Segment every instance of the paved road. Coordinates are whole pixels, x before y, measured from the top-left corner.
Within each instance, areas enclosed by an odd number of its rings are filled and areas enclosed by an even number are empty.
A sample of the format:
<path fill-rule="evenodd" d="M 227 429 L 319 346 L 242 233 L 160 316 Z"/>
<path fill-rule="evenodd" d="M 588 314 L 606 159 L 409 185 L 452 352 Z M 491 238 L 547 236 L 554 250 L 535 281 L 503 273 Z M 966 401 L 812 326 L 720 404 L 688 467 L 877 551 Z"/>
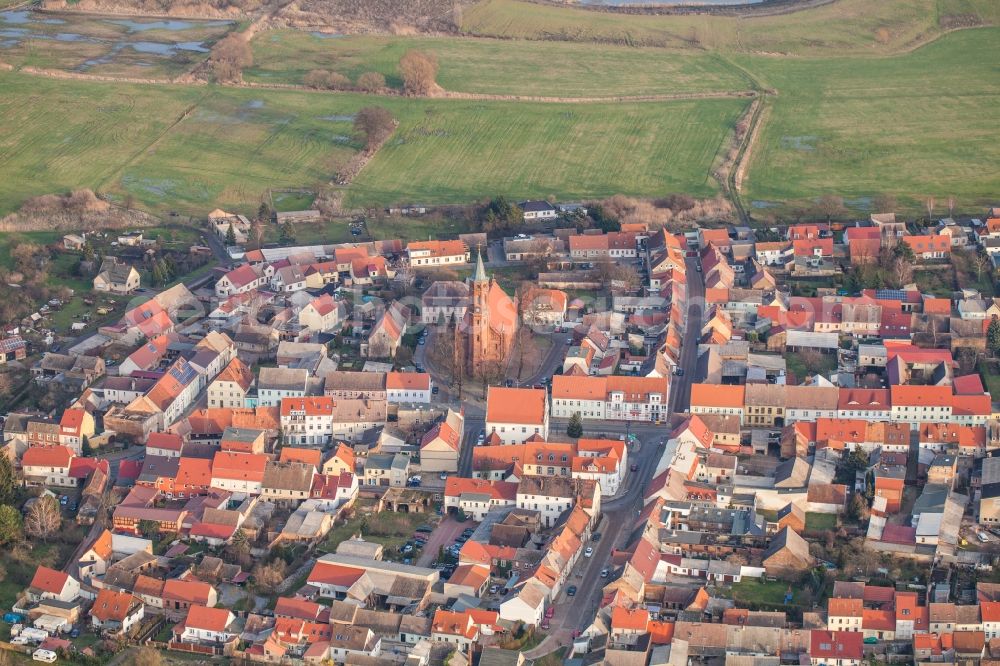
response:
<path fill-rule="evenodd" d="M 630 462 L 638 465 L 638 471 L 629 475 L 624 493 L 602 505 L 603 518 L 598 529 L 603 534 L 600 542 L 592 545 L 594 552 L 591 558 L 581 558 L 565 585 L 578 587 L 576 597 L 567 597 L 565 587 L 557 599 L 555 615 L 550 622 L 549 636 L 535 649 L 525 653 L 526 658 L 533 659 L 544 655 L 569 642 L 574 632 L 585 629 L 592 621 L 598 609 L 603 588 L 610 579 L 602 579 L 599 572 L 609 564 L 612 548 L 625 548 L 642 506 L 642 491 L 650 481 L 662 451 L 662 443 L 669 434 L 668 426 L 639 423 L 604 422 L 593 426 L 595 432 L 636 434 L 641 449 L 632 455 Z M 697 350 L 704 298 L 704 288 L 701 274 L 694 269 L 694 260 L 688 259 L 688 308 L 680 363 L 685 372 L 682 377 L 674 376 L 669 404 L 671 413 L 688 410 L 690 397 L 690 388 L 697 364 Z M 564 427 L 564 421 L 552 420 L 550 430 Z"/>

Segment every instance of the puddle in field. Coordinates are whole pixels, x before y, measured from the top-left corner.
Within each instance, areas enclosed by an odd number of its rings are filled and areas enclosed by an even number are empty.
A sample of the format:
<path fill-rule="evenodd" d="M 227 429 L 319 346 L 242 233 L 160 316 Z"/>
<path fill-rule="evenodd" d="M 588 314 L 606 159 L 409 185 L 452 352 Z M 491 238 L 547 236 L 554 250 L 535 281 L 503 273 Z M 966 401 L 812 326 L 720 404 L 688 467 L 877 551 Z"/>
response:
<path fill-rule="evenodd" d="M 263 108 L 265 104 L 263 100 L 251 100 L 245 104 L 245 108 L 250 109 L 258 109 Z"/>
<path fill-rule="evenodd" d="M 335 135 L 330 138 L 334 143 L 345 144 L 349 143 L 352 139 L 348 136 L 344 135 Z"/>
<path fill-rule="evenodd" d="M 751 201 L 751 207 L 757 209 L 763 209 L 779 207 L 783 204 L 775 202 L 760 200 Z"/>
<path fill-rule="evenodd" d="M 108 20 L 107 23 L 122 26 L 127 28 L 129 32 L 142 32 L 151 30 L 182 31 L 191 29 L 196 27 L 205 28 L 219 28 L 227 26 L 231 22 L 223 21 L 213 21 L 195 22 L 179 20 L 171 20 L 139 21 L 127 19 L 117 19 L 113 20 Z"/>
<path fill-rule="evenodd" d="M 341 38 L 345 35 L 338 33 L 332 33 L 317 31 L 313 31 L 309 33 L 315 37 L 323 39 L 334 39 Z"/>
<path fill-rule="evenodd" d="M 844 199 L 844 204 L 849 208 L 864 211 L 869 211 L 872 209 L 873 201 L 872 197 L 864 196 L 848 199 Z"/>
<path fill-rule="evenodd" d="M 806 151 L 812 151 L 816 149 L 815 143 L 819 137 L 814 136 L 785 136 L 780 139 L 780 144 L 782 148 L 786 149 Z"/>
<path fill-rule="evenodd" d="M 356 117 L 352 114 L 348 115 L 334 115 L 320 116 L 319 119 L 334 122 L 353 122 Z"/>
<path fill-rule="evenodd" d="M 37 23 L 53 25 L 65 24 L 67 21 L 56 18 L 43 18 L 42 16 L 28 10 L 13 10 L 11 11 L 0 12 L 0 21 L 10 24 L 24 24 Z"/>

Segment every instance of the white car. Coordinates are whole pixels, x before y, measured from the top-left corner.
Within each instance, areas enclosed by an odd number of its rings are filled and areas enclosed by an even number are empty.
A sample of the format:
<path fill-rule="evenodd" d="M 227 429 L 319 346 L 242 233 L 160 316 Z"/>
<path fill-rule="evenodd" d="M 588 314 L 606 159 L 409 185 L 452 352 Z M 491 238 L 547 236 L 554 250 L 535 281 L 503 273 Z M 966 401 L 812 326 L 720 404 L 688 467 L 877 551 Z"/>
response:
<path fill-rule="evenodd" d="M 590 558 L 593 554 L 593 548 L 589 546 L 585 549 L 584 553 L 584 557 Z"/>

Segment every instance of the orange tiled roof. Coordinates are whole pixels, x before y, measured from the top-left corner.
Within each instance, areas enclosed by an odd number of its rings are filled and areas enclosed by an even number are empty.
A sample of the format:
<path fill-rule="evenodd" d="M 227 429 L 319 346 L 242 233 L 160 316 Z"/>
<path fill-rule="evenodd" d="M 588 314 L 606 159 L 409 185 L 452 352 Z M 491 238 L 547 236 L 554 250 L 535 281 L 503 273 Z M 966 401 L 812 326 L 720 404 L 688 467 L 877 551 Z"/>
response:
<path fill-rule="evenodd" d="M 543 389 L 513 388 L 490 386 L 488 394 L 486 421 L 501 423 L 521 423 L 541 425 L 544 421 L 547 408 L 547 392 Z"/>

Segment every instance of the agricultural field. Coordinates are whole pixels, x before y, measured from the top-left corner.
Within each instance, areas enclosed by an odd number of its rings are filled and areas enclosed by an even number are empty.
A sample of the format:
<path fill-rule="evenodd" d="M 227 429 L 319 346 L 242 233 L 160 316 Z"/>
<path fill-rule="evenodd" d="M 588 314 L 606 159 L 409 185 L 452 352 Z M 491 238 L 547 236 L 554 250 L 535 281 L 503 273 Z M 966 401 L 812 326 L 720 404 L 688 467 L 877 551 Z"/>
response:
<path fill-rule="evenodd" d="M 953 25 L 994 24 L 1000 22 L 1000 4 L 992 0 L 883 0 L 874 3 L 869 0 L 844 0 L 801 11 L 742 17 L 699 14 L 683 14 L 654 16 L 597 11 L 516 0 L 485 0 L 463 10 L 461 28 L 466 34 L 514 39 L 570 41 L 768 54 L 786 54 L 839 57 L 849 52 L 860 55 L 893 53 L 926 41 Z"/>
<path fill-rule="evenodd" d="M 84 15 L 40 13 L 22 9 L 11 11 L 0 11 L 0 60 L 14 66 L 61 70 L 106 76 L 136 77 L 146 79 L 171 78 L 188 71 L 206 58 L 212 45 L 233 27 L 234 23 L 227 21 L 189 21 L 96 17 Z"/>
<path fill-rule="evenodd" d="M 613 96 L 738 91 L 750 89 L 750 83 L 740 72 L 715 55 L 674 50 L 626 47 L 609 45 L 596 49 L 591 45 L 562 42 L 520 42 L 486 39 L 408 38 L 372 36 L 333 36 L 290 30 L 261 32 L 253 41 L 254 65 L 243 73 L 246 79 L 254 82 L 302 84 L 308 71 L 317 69 L 340 72 L 354 82 L 363 73 L 371 71 L 383 74 L 389 87 L 401 90 L 402 84 L 397 65 L 403 54 L 412 48 L 435 54 L 439 63 L 438 84 L 448 91 L 509 95 L 564 97 L 609 97 Z"/>
<path fill-rule="evenodd" d="M 353 114 L 372 99 L 361 95 L 202 87 L 166 87 L 41 79 L 12 73 L 0 73 L 0 111 L 13 131 L 0 136 L 0 156 L 8 170 L 0 186 L 0 211 L 8 212 L 29 196 L 83 186 L 123 199 L 127 194 L 147 210 L 199 215 L 216 206 L 254 212 L 266 188 L 314 187 L 327 182 L 360 145 L 352 130 Z M 726 99 L 630 104 L 514 104 L 506 102 L 432 101 L 390 97 L 378 101 L 397 115 L 401 127 L 346 193 L 350 205 L 380 205 L 399 201 L 463 202 L 502 192 L 515 196 L 555 195 L 565 197 L 684 192 L 706 196 L 717 191 L 708 171 L 724 137 L 746 105 L 745 99 Z"/>
<path fill-rule="evenodd" d="M 1000 81 L 995 74 L 1000 64 L 1000 52 L 995 47 L 1000 29 L 986 28 L 953 33 L 909 54 L 884 58 L 797 59 L 764 57 L 740 57 L 739 62 L 779 94 L 769 99 L 762 132 L 754 152 L 744 190 L 747 198 L 762 213 L 778 202 L 808 205 L 809 201 L 825 194 L 840 194 L 852 208 L 863 211 L 870 207 L 873 195 L 891 193 L 910 208 L 917 208 L 928 195 L 943 202 L 953 194 L 962 210 L 972 210 L 994 202 L 1000 187 L 1000 148 L 994 140 L 1000 121 Z"/>
<path fill-rule="evenodd" d="M 554 196 L 565 199 L 609 196 L 616 193 L 643 195 L 685 192 L 695 196 L 710 196 L 718 192 L 709 170 L 723 141 L 748 102 L 736 98 L 656 103 L 608 104 L 556 104 L 453 102 L 407 104 L 398 130 L 349 188 L 346 201 L 352 206 L 404 202 L 462 203 L 499 193 L 515 198 Z"/>

